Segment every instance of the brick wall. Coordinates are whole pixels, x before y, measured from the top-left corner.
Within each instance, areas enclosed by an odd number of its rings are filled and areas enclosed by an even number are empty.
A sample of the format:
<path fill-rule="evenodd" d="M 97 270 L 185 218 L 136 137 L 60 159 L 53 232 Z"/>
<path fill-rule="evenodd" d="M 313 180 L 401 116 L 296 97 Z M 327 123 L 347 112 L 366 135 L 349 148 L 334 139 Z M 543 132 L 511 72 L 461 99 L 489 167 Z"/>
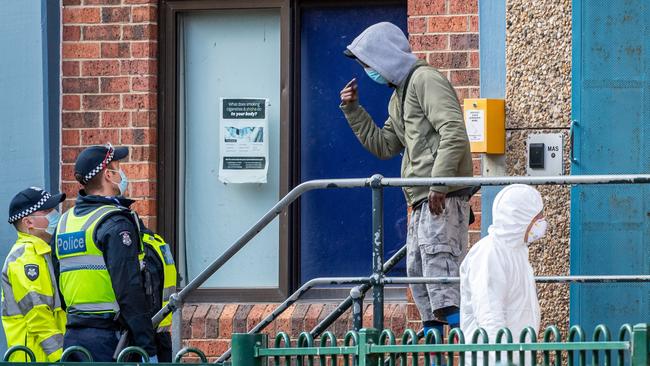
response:
<path fill-rule="evenodd" d="M 408 0 L 408 26 L 412 48 L 416 54 L 444 73 L 456 88 L 460 100 L 467 98 L 479 97 L 478 10 L 478 0 Z M 196 347 L 202 350 L 213 360 L 230 347 L 230 333 L 247 331 L 276 308 L 277 304 L 188 304 L 183 309 L 183 345 Z M 292 307 L 263 332 L 273 335 L 283 330 L 296 339 L 300 332 L 312 328 L 335 308 L 336 304 L 311 303 L 307 304 L 300 303 Z M 385 326 L 390 328 L 397 334 L 401 334 L 405 328 L 419 329 L 421 325 L 417 309 L 409 293 L 407 302 L 402 304 L 388 304 L 385 310 Z M 477 222 L 470 227 L 470 242 L 475 243 L 480 237 L 481 204 L 479 195 L 471 201 Z M 334 331 L 338 339 L 342 339 L 344 332 L 352 327 L 349 311 L 339 319 L 330 330 Z M 364 313 L 364 325 L 372 325 L 372 308 L 367 304 Z M 474 156 L 474 175 L 481 175 L 481 169 L 479 156 Z"/>
<path fill-rule="evenodd" d="M 130 146 L 130 156 L 122 166 L 129 179 L 129 196 L 137 200 L 134 208 L 144 218 L 146 226 L 155 227 L 156 163 L 157 37 L 157 0 L 63 0 L 62 17 L 62 141 L 61 145 L 62 169 L 62 189 L 69 197 L 66 208 L 70 206 L 80 187 L 74 178 L 73 165 L 79 151 L 85 146 L 110 142 L 114 145 Z"/>

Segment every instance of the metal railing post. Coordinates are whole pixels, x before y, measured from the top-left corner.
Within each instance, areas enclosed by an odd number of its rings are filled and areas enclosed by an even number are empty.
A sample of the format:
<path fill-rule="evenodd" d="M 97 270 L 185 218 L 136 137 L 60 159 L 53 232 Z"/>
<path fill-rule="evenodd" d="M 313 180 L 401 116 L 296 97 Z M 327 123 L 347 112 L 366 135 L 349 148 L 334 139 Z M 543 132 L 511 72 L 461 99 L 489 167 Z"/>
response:
<path fill-rule="evenodd" d="M 266 348 L 268 345 L 268 336 L 265 334 L 259 334 L 237 333 L 232 335 L 232 364 L 236 366 L 266 366 L 265 357 L 256 357 L 256 347 Z"/>
<path fill-rule="evenodd" d="M 383 214 L 383 187 L 381 184 L 383 177 L 378 174 L 372 177 L 370 183 L 372 190 L 372 231 L 373 235 L 372 252 L 372 263 L 373 273 L 372 277 L 373 293 L 373 327 L 379 331 L 383 331 L 384 305 L 384 286 L 382 280 L 384 276 L 383 268 L 384 260 L 383 253 L 384 249 Z"/>
<path fill-rule="evenodd" d="M 363 309 L 364 293 L 362 290 L 361 286 L 356 286 L 351 289 L 350 293 L 350 297 L 352 300 L 352 312 L 353 326 L 353 330 L 358 331 L 363 328 Z"/>
<path fill-rule="evenodd" d="M 646 366 L 650 364 L 650 342 L 649 331 L 650 325 L 647 323 L 643 324 L 638 324 L 633 327 L 632 342 L 631 366 Z"/>
<path fill-rule="evenodd" d="M 359 366 L 379 366 L 379 358 L 377 354 L 370 353 L 371 345 L 377 345 L 379 342 L 380 331 L 376 329 L 372 328 L 363 329 L 359 332 L 358 355 L 358 362 Z"/>

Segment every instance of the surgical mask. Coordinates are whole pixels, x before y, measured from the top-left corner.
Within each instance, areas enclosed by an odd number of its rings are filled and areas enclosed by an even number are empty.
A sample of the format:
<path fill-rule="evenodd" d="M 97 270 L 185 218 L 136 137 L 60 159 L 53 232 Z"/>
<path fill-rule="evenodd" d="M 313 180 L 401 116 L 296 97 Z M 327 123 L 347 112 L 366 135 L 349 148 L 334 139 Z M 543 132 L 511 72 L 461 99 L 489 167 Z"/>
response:
<path fill-rule="evenodd" d="M 46 215 L 46 219 L 48 220 L 48 226 L 45 230 L 45 232 L 51 235 L 53 234 L 56 229 L 57 226 L 60 218 L 60 213 L 55 209 Z"/>
<path fill-rule="evenodd" d="M 548 225 L 546 220 L 543 218 L 536 221 L 531 227 L 528 233 L 527 243 L 530 244 L 540 239 L 545 236 L 547 229 Z"/>
<path fill-rule="evenodd" d="M 118 170 L 110 169 L 111 171 L 115 171 L 119 173 L 121 179 L 119 183 L 117 183 L 120 193 L 120 195 L 124 196 L 128 187 L 128 179 L 126 175 L 120 168 L 119 172 Z"/>
<path fill-rule="evenodd" d="M 370 78 L 377 83 L 387 85 L 388 81 L 381 75 L 375 70 L 371 68 L 364 68 L 365 71 Z"/>

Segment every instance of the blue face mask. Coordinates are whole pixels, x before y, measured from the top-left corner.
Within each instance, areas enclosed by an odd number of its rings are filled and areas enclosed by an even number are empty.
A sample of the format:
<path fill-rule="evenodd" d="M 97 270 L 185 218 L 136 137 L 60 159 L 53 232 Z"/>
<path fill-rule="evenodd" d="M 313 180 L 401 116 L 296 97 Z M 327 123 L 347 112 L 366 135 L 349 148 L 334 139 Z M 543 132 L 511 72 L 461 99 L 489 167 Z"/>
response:
<path fill-rule="evenodd" d="M 388 81 L 381 75 L 375 70 L 371 68 L 364 68 L 365 71 L 370 78 L 374 81 L 380 84 L 387 85 L 388 85 Z"/>
<path fill-rule="evenodd" d="M 60 213 L 55 209 L 46 215 L 46 217 L 48 221 L 48 226 L 45 230 L 48 234 L 52 235 L 56 229 L 57 226 L 60 218 Z"/>
<path fill-rule="evenodd" d="M 113 169 L 109 169 L 109 170 L 118 172 L 121 178 L 121 179 L 119 183 L 117 183 L 119 191 L 120 191 L 120 195 L 124 196 L 128 187 L 128 179 L 124 172 L 120 169 L 119 171 Z"/>

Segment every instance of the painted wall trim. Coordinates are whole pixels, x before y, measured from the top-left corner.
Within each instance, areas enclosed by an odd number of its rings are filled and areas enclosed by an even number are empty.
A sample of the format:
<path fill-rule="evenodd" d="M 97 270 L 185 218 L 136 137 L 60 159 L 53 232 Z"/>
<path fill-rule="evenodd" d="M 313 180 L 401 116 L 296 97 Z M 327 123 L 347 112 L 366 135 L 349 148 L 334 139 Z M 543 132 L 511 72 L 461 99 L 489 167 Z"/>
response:
<path fill-rule="evenodd" d="M 60 17 L 61 1 L 41 0 L 41 28 L 42 40 L 43 102 L 44 154 L 44 187 L 51 192 L 60 192 L 60 132 L 61 128 L 59 111 L 61 107 L 60 96 L 60 46 L 61 42 L 60 35 L 61 24 Z"/>

